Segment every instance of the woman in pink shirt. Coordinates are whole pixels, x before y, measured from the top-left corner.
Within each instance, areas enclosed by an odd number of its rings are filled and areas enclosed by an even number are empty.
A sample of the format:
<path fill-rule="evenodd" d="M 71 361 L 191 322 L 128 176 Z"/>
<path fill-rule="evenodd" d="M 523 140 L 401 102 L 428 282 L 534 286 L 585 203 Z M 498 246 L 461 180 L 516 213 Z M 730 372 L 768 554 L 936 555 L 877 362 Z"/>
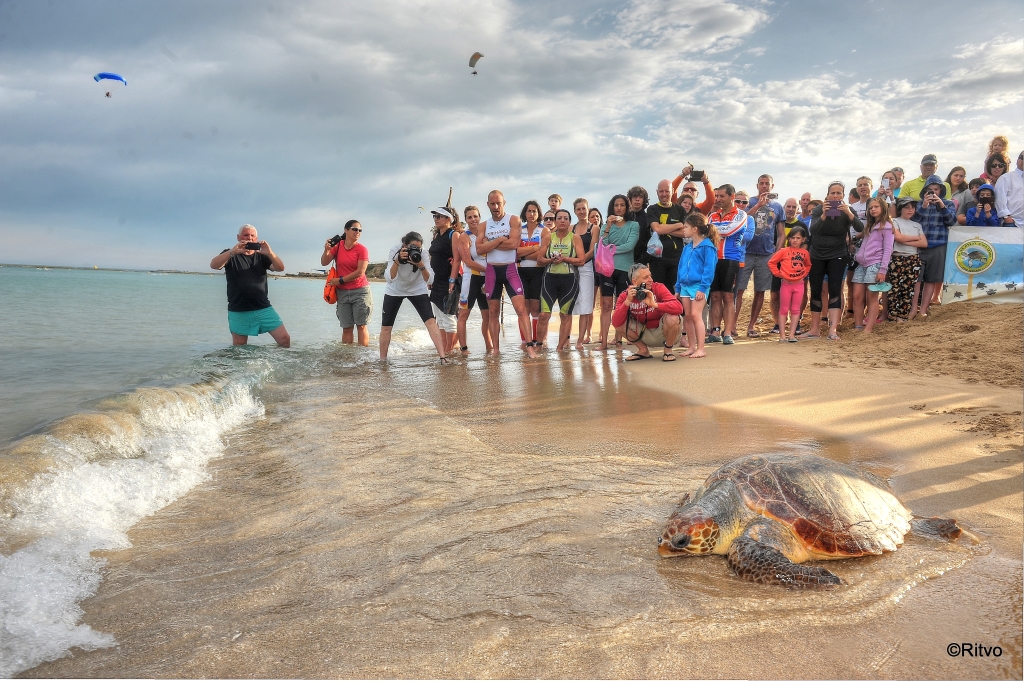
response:
<path fill-rule="evenodd" d="M 344 238 L 337 240 L 333 238 L 326 241 L 320 264 L 325 265 L 334 260 L 337 277 L 328 279 L 327 284 L 333 284 L 337 290 L 336 313 L 342 328 L 342 343 L 353 344 L 353 326 L 358 329 L 358 345 L 369 346 L 369 335 L 367 325 L 372 309 L 372 298 L 368 281 L 365 274 L 369 261 L 368 248 L 358 243 L 362 230 L 361 224 L 356 220 L 349 220 L 344 226 Z"/>

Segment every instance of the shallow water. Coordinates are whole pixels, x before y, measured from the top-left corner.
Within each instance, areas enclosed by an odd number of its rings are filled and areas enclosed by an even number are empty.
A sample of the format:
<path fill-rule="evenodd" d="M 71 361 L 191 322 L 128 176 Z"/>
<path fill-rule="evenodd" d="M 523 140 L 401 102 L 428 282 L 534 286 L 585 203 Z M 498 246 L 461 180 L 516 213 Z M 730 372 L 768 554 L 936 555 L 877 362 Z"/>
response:
<path fill-rule="evenodd" d="M 655 549 L 658 531 L 684 492 L 692 492 L 719 464 L 746 453 L 797 449 L 864 466 L 899 484 L 899 463 L 871 448 L 687 404 L 669 395 L 640 389 L 615 357 L 566 354 L 528 363 L 512 348 L 499 359 L 475 357 L 441 369 L 416 325 L 398 334 L 392 364 L 380 366 L 373 350 L 326 344 L 286 352 L 264 347 L 210 352 L 198 359 L 201 381 L 116 395 L 81 416 L 57 422 L 20 444 L 55 458 L 52 471 L 18 483 L 6 499 L 0 584 L 7 596 L 35 588 L 38 599 L 14 599 L 5 611 L 4 665 L 24 676 L 389 677 L 475 676 L 486 677 L 1020 677 L 1020 556 L 1000 554 L 987 539 L 941 543 L 914 538 L 892 555 L 827 564 L 847 583 L 836 590 L 804 591 L 764 587 L 735 580 L 721 557 L 661 559 Z M 1007 652 L 999 659 L 956 661 L 945 655 L 944 645 L 953 640 L 999 642 Z M 71 648 L 72 656 L 38 665 Z"/>

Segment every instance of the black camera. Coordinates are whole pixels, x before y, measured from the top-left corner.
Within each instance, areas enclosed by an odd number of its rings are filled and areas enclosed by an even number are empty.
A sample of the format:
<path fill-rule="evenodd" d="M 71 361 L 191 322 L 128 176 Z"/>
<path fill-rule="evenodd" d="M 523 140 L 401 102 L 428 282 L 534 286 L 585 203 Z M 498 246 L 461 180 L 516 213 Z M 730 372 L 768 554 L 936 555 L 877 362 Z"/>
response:
<path fill-rule="evenodd" d="M 332 247 L 336 245 L 342 240 L 341 236 L 336 234 L 328 240 L 329 245 Z"/>
<path fill-rule="evenodd" d="M 645 300 L 649 292 L 646 286 L 646 282 L 637 285 L 635 293 L 635 299 L 641 301 Z"/>
<path fill-rule="evenodd" d="M 245 244 L 246 250 L 251 251 L 257 251 L 261 250 L 261 246 L 260 242 L 249 242 Z"/>
<path fill-rule="evenodd" d="M 409 245 L 407 248 L 408 260 L 415 264 L 419 264 L 422 260 L 422 251 L 420 247 L 413 245 Z"/>
<path fill-rule="evenodd" d="M 705 174 L 703 170 L 692 170 L 686 180 L 695 182 L 703 180 Z"/>

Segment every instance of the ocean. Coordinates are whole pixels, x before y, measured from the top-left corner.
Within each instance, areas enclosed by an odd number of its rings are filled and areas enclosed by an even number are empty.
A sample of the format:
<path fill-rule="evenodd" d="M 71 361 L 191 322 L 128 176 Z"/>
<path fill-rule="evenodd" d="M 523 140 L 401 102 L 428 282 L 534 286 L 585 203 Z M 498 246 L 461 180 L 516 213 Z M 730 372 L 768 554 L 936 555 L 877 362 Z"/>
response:
<path fill-rule="evenodd" d="M 913 589 L 970 561 L 973 549 L 914 540 L 890 557 L 839 563 L 833 568 L 848 585 L 842 592 L 771 591 L 732 579 L 722 559 L 659 560 L 654 546 L 659 528 L 685 492 L 694 490 L 714 467 L 746 452 L 798 449 L 886 470 L 885 455 L 866 447 L 702 407 L 634 384 L 616 354 L 552 353 L 537 361 L 523 360 L 510 314 L 500 358 L 482 357 L 476 316 L 468 332 L 474 355 L 442 368 L 414 311 L 403 307 L 387 365 L 376 359 L 382 286 L 375 285 L 371 348 L 342 345 L 337 321 L 316 280 L 272 279 L 269 296 L 293 338 L 292 349 L 279 349 L 265 335 L 248 347 L 232 348 L 227 330 L 225 284 L 220 276 L 1 267 L 0 272 L 0 605 L 0 676 L 388 676 L 697 676 L 713 674 L 713 658 L 682 669 L 663 651 L 684 640 L 708 646 L 782 629 L 827 642 L 835 625 L 855 627 L 884 618 Z M 755 660 L 760 653 L 751 646 L 732 653 Z"/>

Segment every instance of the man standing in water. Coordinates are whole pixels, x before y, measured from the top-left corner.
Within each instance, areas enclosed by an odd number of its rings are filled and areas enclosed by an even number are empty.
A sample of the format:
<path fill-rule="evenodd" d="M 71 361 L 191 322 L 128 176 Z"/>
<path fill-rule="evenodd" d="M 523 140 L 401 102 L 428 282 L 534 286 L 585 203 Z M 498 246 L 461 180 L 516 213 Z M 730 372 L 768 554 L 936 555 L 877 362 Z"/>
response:
<path fill-rule="evenodd" d="M 258 240 L 256 227 L 246 224 L 240 228 L 235 246 L 230 249 L 226 249 L 212 259 L 210 265 L 215 270 L 226 269 L 229 329 L 232 336 L 233 345 L 245 345 L 249 336 L 257 336 L 267 331 L 280 347 L 290 348 L 290 337 L 280 318 L 268 300 L 267 270 L 279 272 L 284 270 L 283 262 L 272 250 L 267 242 Z"/>
<path fill-rule="evenodd" d="M 490 335 L 493 343 L 492 353 L 498 355 L 500 343 L 500 310 L 502 293 L 507 290 L 518 319 L 520 330 L 526 341 L 525 351 L 532 358 L 537 357 L 534 346 L 539 344 L 534 339 L 524 296 L 524 290 L 515 262 L 517 249 L 520 245 L 521 221 L 519 216 L 505 214 L 505 198 L 500 190 L 493 190 L 488 195 L 487 203 L 491 217 L 486 223 L 482 238 L 478 238 L 477 253 L 481 256 L 487 255 L 487 264 L 485 276 L 485 292 L 488 298 Z"/>

